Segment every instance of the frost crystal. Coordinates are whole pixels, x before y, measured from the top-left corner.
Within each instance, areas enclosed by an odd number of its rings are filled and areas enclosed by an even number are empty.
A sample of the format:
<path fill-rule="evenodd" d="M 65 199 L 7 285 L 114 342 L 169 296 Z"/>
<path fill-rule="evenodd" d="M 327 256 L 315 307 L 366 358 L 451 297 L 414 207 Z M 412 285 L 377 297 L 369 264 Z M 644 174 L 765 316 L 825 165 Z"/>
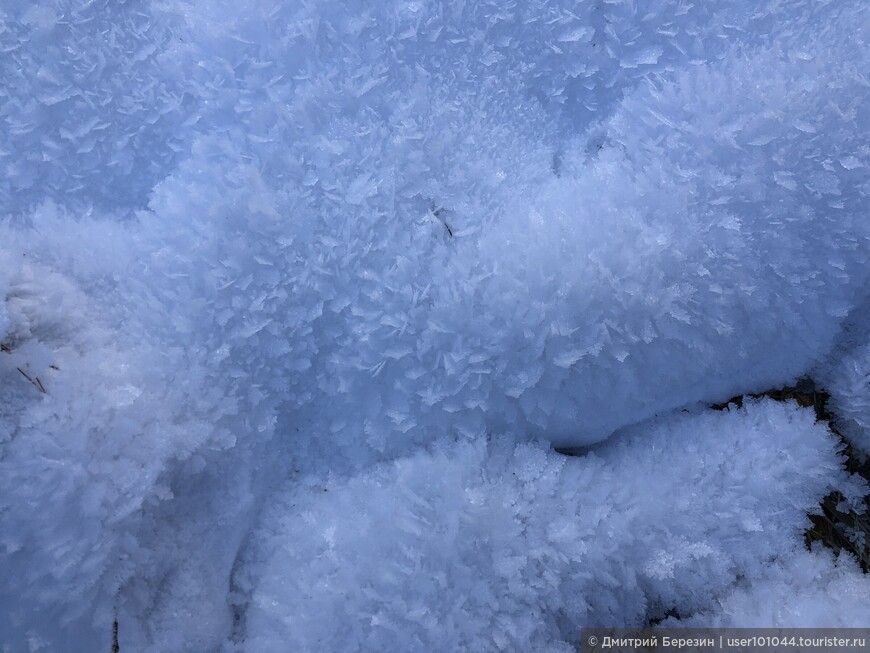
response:
<path fill-rule="evenodd" d="M 637 625 L 675 610 L 707 622 L 744 624 L 758 603 L 783 593 L 789 569 L 806 569 L 801 591 L 824 571 L 866 605 L 868 585 L 848 564 L 797 552 L 806 515 L 831 488 L 860 485 L 844 476 L 830 434 L 801 411 L 764 402 L 724 415 L 700 407 L 816 374 L 831 393 L 844 434 L 868 450 L 868 244 L 868 27 L 863 0 L 747 2 L 391 1 L 372 3 L 200 0 L 8 0 L 0 15 L 0 650 L 108 650 L 116 618 L 123 651 L 299 649 L 574 649 L 572 637 L 583 624 Z M 565 460 L 551 445 L 585 454 Z"/>

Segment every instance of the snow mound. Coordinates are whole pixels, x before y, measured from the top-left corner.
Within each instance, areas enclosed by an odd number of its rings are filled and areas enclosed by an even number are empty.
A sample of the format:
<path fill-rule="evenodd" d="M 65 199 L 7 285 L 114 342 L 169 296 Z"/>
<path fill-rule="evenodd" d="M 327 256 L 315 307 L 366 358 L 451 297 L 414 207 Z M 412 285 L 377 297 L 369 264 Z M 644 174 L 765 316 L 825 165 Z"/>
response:
<path fill-rule="evenodd" d="M 759 578 L 773 560 L 800 557 L 796 544 L 821 496 L 843 477 L 835 438 L 806 410 L 765 400 L 738 411 L 673 416 L 630 430 L 581 458 L 565 458 L 539 444 L 500 438 L 461 443 L 437 442 L 429 451 L 381 465 L 355 477 L 309 477 L 289 484 L 262 517 L 245 576 L 237 582 L 251 598 L 238 606 L 244 619 L 238 651 L 268 651 L 283 647 L 298 650 L 572 650 L 583 625 L 638 626 L 672 608 L 684 615 L 713 608 L 737 586 L 737 578 Z"/>
<path fill-rule="evenodd" d="M 848 556 L 835 557 L 828 551 L 802 552 L 775 562 L 759 577 L 743 583 L 741 587 L 721 598 L 714 612 L 695 615 L 688 619 L 664 622 L 665 626 L 678 625 L 701 627 L 747 628 L 861 628 L 866 627 L 867 604 L 870 599 L 870 578 L 860 572 L 854 560 Z"/>

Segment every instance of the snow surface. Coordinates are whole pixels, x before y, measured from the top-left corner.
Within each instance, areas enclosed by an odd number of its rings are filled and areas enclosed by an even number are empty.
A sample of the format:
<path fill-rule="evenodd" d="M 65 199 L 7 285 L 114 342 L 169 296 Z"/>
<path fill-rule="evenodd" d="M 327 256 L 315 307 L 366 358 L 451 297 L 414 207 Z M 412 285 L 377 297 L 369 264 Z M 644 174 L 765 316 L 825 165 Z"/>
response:
<path fill-rule="evenodd" d="M 349 480 L 308 478 L 288 484 L 281 502 L 266 510 L 261 520 L 276 527 L 253 551 L 249 574 L 259 582 L 240 581 L 252 593 L 245 617 L 248 635 L 237 650 L 512 650 L 577 650 L 578 624 L 642 626 L 646 618 L 672 608 L 686 613 L 715 607 L 714 598 L 735 586 L 735 576 L 755 577 L 798 544 L 817 499 L 842 478 L 834 437 L 807 411 L 766 401 L 742 411 L 674 416 L 632 429 L 581 459 L 567 459 L 536 443 L 503 441 L 436 444 L 431 451 L 383 464 Z"/>
<path fill-rule="evenodd" d="M 829 391 L 831 408 L 835 416 L 837 428 L 848 438 L 859 458 L 870 455 L 870 305 L 864 304 L 861 308 L 850 314 L 830 356 L 821 364 L 815 373 L 824 383 Z"/>
<path fill-rule="evenodd" d="M 756 604 L 787 593 L 793 600 L 768 621 L 860 625 L 861 611 L 831 609 L 845 595 L 867 608 L 870 585 L 851 564 L 801 550 L 807 513 L 834 487 L 857 497 L 864 490 L 840 469 L 837 440 L 807 412 L 766 402 L 719 414 L 702 406 L 818 373 L 854 445 L 868 451 L 869 307 L 870 19 L 863 0 L 531 2 L 396 2 L 8 0 L 0 8 L 0 393 L 0 643 L 5 651 L 108 650 L 116 616 L 124 651 L 402 650 L 571 650 L 583 625 L 639 625 L 676 608 L 693 624 L 749 625 Z M 567 460 L 550 445 L 578 447 L 585 455 Z"/>
<path fill-rule="evenodd" d="M 836 559 L 828 552 L 812 553 L 801 551 L 789 558 L 778 561 L 754 578 L 720 599 L 714 612 L 701 614 L 679 621 L 667 620 L 664 626 L 680 626 L 750 628 L 769 628 L 771 623 L 784 628 L 850 628 L 866 622 L 867 597 L 866 578 L 861 575 L 853 559 L 845 556 Z"/>

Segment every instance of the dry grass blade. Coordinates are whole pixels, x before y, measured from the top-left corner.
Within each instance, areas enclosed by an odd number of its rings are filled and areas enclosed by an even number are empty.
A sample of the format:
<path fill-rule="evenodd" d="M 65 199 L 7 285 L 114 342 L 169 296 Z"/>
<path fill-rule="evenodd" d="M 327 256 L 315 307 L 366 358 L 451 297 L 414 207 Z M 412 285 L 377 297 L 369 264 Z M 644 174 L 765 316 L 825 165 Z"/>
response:
<path fill-rule="evenodd" d="M 35 387 L 43 394 L 46 394 L 46 390 L 38 376 L 34 378 L 27 374 L 24 370 L 19 367 L 15 368 Z"/>

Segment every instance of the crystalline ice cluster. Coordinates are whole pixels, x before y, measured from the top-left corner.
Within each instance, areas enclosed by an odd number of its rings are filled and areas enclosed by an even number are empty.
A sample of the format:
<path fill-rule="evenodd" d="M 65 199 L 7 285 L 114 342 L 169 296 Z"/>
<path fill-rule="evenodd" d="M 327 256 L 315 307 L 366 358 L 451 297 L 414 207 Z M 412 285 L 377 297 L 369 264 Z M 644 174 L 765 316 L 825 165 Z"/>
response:
<path fill-rule="evenodd" d="M 870 265 L 870 22 L 863 0 L 685 3 L 673 0 L 398 2 L 11 0 L 0 6 L 0 446 L 0 651 L 109 650 L 115 621 L 122 651 L 571 650 L 585 625 L 639 625 L 674 614 L 691 625 L 859 624 L 862 612 L 833 605 L 870 606 L 870 585 L 851 562 L 802 549 L 807 516 L 833 488 L 860 497 L 862 484 L 842 471 L 838 439 L 808 411 L 764 401 L 716 414 L 704 406 L 815 375 L 830 392 L 838 426 L 859 451 L 868 451 Z M 776 598 L 784 597 L 780 613 L 758 611 Z"/>
<path fill-rule="evenodd" d="M 738 412 L 675 416 L 629 430 L 581 459 L 566 459 L 538 444 L 492 440 L 457 445 L 439 442 L 426 452 L 382 464 L 348 481 L 325 477 L 291 481 L 261 519 L 275 528 L 251 552 L 252 564 L 238 585 L 251 593 L 244 614 L 247 636 L 236 650 L 436 650 L 576 650 L 577 624 L 642 626 L 647 618 L 675 609 L 683 614 L 718 608 L 716 598 L 735 587 L 735 576 L 756 578 L 779 559 L 789 560 L 818 496 L 841 477 L 833 437 L 806 411 L 768 402 Z M 867 582 L 855 580 L 866 596 Z"/>

